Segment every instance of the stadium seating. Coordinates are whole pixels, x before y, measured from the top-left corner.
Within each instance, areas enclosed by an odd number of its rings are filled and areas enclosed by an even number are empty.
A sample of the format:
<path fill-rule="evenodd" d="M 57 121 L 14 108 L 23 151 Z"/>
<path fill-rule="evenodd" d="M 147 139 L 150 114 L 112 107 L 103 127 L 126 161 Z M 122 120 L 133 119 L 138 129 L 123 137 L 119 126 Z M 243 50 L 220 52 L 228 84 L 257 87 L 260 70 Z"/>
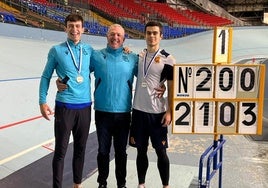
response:
<path fill-rule="evenodd" d="M 229 20 L 228 19 L 205 13 L 192 10 L 183 10 L 182 12 L 186 15 L 187 15 L 193 19 L 197 20 L 204 25 L 211 26 L 220 26 L 229 25 L 233 23 Z"/>
<path fill-rule="evenodd" d="M 144 32 L 145 23 L 149 20 L 156 19 L 163 23 L 164 27 L 164 38 L 176 38 L 203 31 L 214 26 L 223 26 L 233 24 L 227 19 L 201 12 L 190 10 L 177 10 L 164 3 L 159 3 L 151 1 L 141 0 L 140 1 L 134 0 L 73 0 L 68 2 L 71 4 L 68 8 L 62 4 L 51 3 L 49 0 L 22 0 L 21 3 L 27 6 L 32 11 L 52 19 L 60 23 L 63 23 L 66 16 L 71 12 L 70 7 L 77 6 L 78 9 L 88 7 L 92 8 L 99 13 L 107 15 L 105 18 L 112 18 L 125 27 L 141 33 Z M 91 34 L 105 36 L 108 29 L 107 24 L 101 25 L 96 18 L 93 22 L 91 19 L 85 21 L 85 29 Z M 16 20 L 14 16 L 5 16 L 5 22 L 14 23 Z"/>
<path fill-rule="evenodd" d="M 3 15 L 4 16 L 4 20 L 2 20 L 6 23 L 16 23 L 16 20 L 14 15 L 10 13 L 4 12 L 0 12 L 0 15 Z"/>
<path fill-rule="evenodd" d="M 96 35 L 105 36 L 108 30 L 108 27 L 100 25 L 99 23 L 95 22 L 93 22 L 85 21 L 85 25 L 84 23 L 86 29 L 88 30 L 89 34 Z"/>
<path fill-rule="evenodd" d="M 140 21 L 144 21 L 144 17 L 149 16 L 147 15 L 152 14 L 154 13 L 153 10 L 149 9 L 146 9 L 143 5 L 136 1 L 130 0 L 112 0 L 111 2 L 117 6 L 118 7 L 136 16 L 136 18 L 140 20 Z"/>
<path fill-rule="evenodd" d="M 168 5 L 163 3 L 152 2 L 146 1 L 142 1 L 142 2 L 147 8 L 152 10 L 157 14 L 163 19 L 167 21 L 169 23 L 174 24 L 187 25 L 192 26 L 196 26 L 200 25 L 199 23 L 192 20 L 182 14 L 178 12 L 174 9 Z"/>
<path fill-rule="evenodd" d="M 127 18 L 136 19 L 136 17 L 132 14 L 128 12 L 124 11 L 116 6 L 117 5 L 112 4 L 109 0 L 89 0 L 89 3 L 95 7 L 103 11 L 108 14 L 108 15 L 112 17 Z"/>
<path fill-rule="evenodd" d="M 21 3 L 29 8 L 29 10 L 33 11 L 34 12 L 38 13 L 42 15 L 46 15 L 47 11 L 47 7 L 48 5 L 44 2 L 41 3 L 32 1 L 21 1 Z"/>

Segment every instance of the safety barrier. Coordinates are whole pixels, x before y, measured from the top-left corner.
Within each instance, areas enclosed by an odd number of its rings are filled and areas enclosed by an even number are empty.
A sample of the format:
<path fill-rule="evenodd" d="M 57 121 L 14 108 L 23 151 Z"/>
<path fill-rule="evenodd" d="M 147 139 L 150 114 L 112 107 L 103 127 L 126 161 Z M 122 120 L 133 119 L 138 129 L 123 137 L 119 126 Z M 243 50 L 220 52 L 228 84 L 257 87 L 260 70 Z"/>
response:
<path fill-rule="evenodd" d="M 200 158 L 199 165 L 198 185 L 199 188 L 209 188 L 211 179 L 213 178 L 217 171 L 218 169 L 219 171 L 219 177 L 218 188 L 221 188 L 222 186 L 222 174 L 223 154 L 223 146 L 226 141 L 227 140 L 223 139 L 223 135 L 220 135 L 220 139 L 216 140 L 214 140 L 213 144 L 207 148 L 201 156 Z M 204 161 L 206 158 L 207 156 L 207 160 L 206 177 L 204 182 L 203 180 L 203 171 Z M 218 153 L 219 151 L 219 155 L 218 157 Z"/>

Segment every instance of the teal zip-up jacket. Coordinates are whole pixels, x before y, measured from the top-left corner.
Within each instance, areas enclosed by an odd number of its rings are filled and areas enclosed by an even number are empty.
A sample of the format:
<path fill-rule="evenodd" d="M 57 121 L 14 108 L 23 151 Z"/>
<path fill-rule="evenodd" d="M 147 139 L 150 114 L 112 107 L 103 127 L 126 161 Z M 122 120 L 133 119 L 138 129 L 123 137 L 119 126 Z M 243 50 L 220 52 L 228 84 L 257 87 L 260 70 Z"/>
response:
<path fill-rule="evenodd" d="M 71 55 L 66 42 L 64 42 L 58 45 L 53 46 L 48 53 L 47 62 L 42 74 L 39 89 L 39 104 L 43 104 L 46 103 L 46 99 L 48 90 L 49 89 L 50 81 L 54 71 L 55 70 L 58 77 L 62 79 L 66 76 L 70 77 L 67 83 L 68 88 L 61 92 L 57 92 L 56 97 L 56 101 L 58 102 L 72 104 L 86 104 L 92 102 L 91 96 L 90 77 L 90 58 L 94 49 L 89 45 L 85 43 L 79 42 L 76 46 L 72 41 L 68 39 L 68 41 L 72 50 L 77 63 L 79 63 L 80 53 L 80 47 L 82 47 L 82 62 L 81 73 L 80 73 L 83 78 L 83 82 L 79 83 L 77 80 L 78 72 Z"/>
<path fill-rule="evenodd" d="M 91 59 L 90 70 L 94 72 L 95 80 L 94 103 L 94 109 L 99 111 L 119 113 L 130 112 L 132 107 L 132 92 L 134 76 L 137 72 L 138 58 L 137 54 L 131 53 L 123 53 L 123 47 L 116 49 L 112 49 L 111 47 L 107 46 L 108 47 L 101 50 L 95 50 L 92 55 Z"/>

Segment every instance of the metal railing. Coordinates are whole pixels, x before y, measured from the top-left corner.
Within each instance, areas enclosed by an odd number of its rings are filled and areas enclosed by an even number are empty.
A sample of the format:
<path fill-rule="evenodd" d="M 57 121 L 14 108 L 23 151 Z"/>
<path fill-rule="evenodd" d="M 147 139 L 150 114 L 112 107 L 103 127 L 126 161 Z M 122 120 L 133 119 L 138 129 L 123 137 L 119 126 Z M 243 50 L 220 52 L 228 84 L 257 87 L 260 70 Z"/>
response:
<path fill-rule="evenodd" d="M 199 165 L 198 185 L 198 188 L 209 188 L 211 179 L 212 179 L 218 170 L 219 170 L 218 188 L 222 188 L 222 174 L 223 154 L 223 146 L 226 141 L 227 140 L 223 139 L 223 135 L 220 135 L 220 139 L 216 140 L 214 140 L 213 144 L 207 148 L 201 156 L 200 158 Z M 206 177 L 204 181 L 203 180 L 203 174 L 204 160 L 207 159 L 206 173 Z"/>

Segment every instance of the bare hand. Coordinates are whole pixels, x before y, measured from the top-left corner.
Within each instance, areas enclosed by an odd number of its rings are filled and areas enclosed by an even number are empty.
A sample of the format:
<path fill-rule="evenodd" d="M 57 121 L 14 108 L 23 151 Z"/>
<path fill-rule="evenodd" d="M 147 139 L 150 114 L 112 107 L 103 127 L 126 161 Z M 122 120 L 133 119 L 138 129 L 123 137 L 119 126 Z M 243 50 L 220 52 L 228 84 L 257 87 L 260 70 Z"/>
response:
<path fill-rule="evenodd" d="M 57 88 L 59 92 L 63 91 L 68 88 L 67 84 L 62 83 L 60 78 L 59 77 L 56 81 Z"/>
<path fill-rule="evenodd" d="M 132 52 L 130 48 L 128 47 L 124 47 L 123 50 L 124 53 L 128 54 Z"/>
<path fill-rule="evenodd" d="M 167 111 L 164 115 L 161 122 L 163 127 L 166 127 L 170 125 L 172 121 L 172 116 L 170 111 Z"/>
<path fill-rule="evenodd" d="M 164 83 L 160 88 L 160 86 L 156 88 L 154 88 L 155 90 L 156 96 L 159 98 L 163 97 L 164 94 L 166 90 L 166 87 Z"/>
<path fill-rule="evenodd" d="M 49 115 L 52 115 L 53 113 L 53 112 L 47 104 L 46 103 L 44 104 L 40 104 L 40 111 L 42 115 L 45 119 L 50 120 Z"/>

